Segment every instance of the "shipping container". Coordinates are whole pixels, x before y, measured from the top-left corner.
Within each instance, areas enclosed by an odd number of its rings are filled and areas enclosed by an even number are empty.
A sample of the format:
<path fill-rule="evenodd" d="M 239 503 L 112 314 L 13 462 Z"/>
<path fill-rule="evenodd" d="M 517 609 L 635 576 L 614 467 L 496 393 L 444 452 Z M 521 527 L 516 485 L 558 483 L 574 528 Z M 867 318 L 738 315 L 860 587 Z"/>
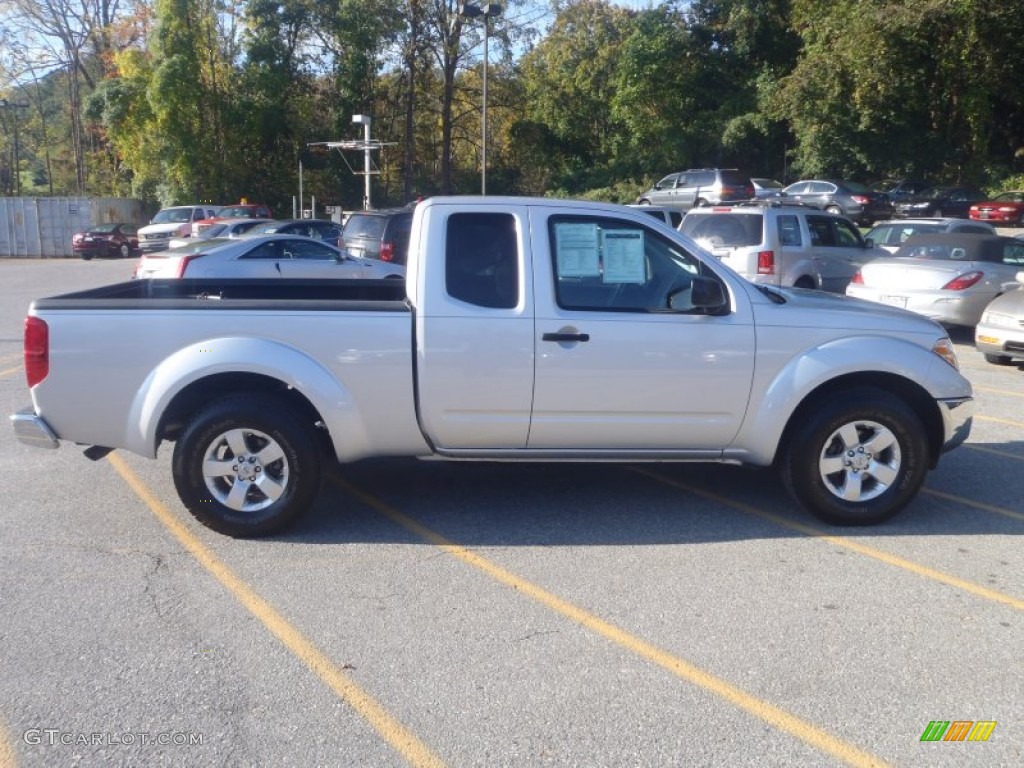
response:
<path fill-rule="evenodd" d="M 0 258 L 69 258 L 73 256 L 71 244 L 72 236 L 95 224 L 115 222 L 125 222 L 143 225 L 147 221 L 141 200 L 118 198 L 59 197 L 52 198 L 0 197 Z"/>

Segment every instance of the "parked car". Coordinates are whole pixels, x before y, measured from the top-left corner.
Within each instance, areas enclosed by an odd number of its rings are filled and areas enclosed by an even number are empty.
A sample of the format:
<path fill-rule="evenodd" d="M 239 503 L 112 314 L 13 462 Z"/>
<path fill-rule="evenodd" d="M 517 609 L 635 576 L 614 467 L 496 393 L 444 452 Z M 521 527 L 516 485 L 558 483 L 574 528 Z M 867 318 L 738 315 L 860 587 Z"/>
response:
<path fill-rule="evenodd" d="M 192 222 L 192 236 L 196 236 L 216 223 L 232 219 L 259 219 L 268 220 L 273 219 L 273 213 L 269 206 L 262 204 L 241 203 L 222 207 L 218 209 L 214 217 Z"/>
<path fill-rule="evenodd" d="M 1017 273 L 1024 268 L 1024 241 L 1002 236 L 946 233 L 913 236 L 902 245 L 893 257 L 875 260 L 862 267 L 846 289 L 846 295 L 912 310 L 944 324 L 973 327 L 977 325 L 986 306 L 997 296 L 1018 286 Z"/>
<path fill-rule="evenodd" d="M 692 208 L 750 199 L 754 198 L 754 188 L 748 176 L 735 169 L 691 169 L 686 171 L 670 174 L 639 196 L 635 202 L 641 205 L 660 205 L 688 211 Z"/>
<path fill-rule="evenodd" d="M 414 208 L 356 211 L 350 214 L 342 231 L 342 237 L 347 251 L 354 256 L 377 259 L 402 265 L 406 264 Z"/>
<path fill-rule="evenodd" d="M 869 246 L 853 223 L 842 217 L 797 204 L 789 204 L 784 198 L 690 210 L 678 229 L 747 279 L 760 284 L 822 289 L 841 293 L 860 267 L 873 259 L 888 256 L 885 250 Z"/>
<path fill-rule="evenodd" d="M 754 198 L 767 198 L 779 196 L 784 187 L 782 183 L 773 179 L 763 178 L 755 178 L 751 177 L 751 182 L 754 188 Z"/>
<path fill-rule="evenodd" d="M 898 219 L 879 222 L 864 235 L 875 245 L 891 253 L 895 253 L 903 242 L 913 235 L 943 232 L 958 232 L 966 234 L 998 234 L 991 224 L 956 218 L 918 218 L 916 219 Z"/>
<path fill-rule="evenodd" d="M 98 256 L 128 258 L 139 252 L 139 245 L 137 227 L 130 223 L 105 223 L 91 226 L 83 232 L 74 234 L 72 238 L 72 253 L 86 261 Z"/>
<path fill-rule="evenodd" d="M 1024 191 L 1015 190 L 1002 193 L 989 200 L 976 203 L 971 206 L 969 212 L 970 220 L 985 221 L 1015 226 L 1024 226 Z"/>
<path fill-rule="evenodd" d="M 168 248 L 178 248 L 186 245 L 193 240 L 200 241 L 218 238 L 233 239 L 244 235 L 255 227 L 272 222 L 274 219 L 257 218 L 253 219 L 231 219 L 218 221 L 203 229 L 191 238 L 171 238 L 168 244 Z"/>
<path fill-rule="evenodd" d="M 683 217 L 683 213 L 678 209 L 661 206 L 630 204 L 626 207 L 635 208 L 665 223 L 674 229 L 678 229 Z"/>
<path fill-rule="evenodd" d="M 968 186 L 933 186 L 918 194 L 897 202 L 895 214 L 899 218 L 939 217 L 968 218 L 968 212 L 972 203 L 985 199 L 985 194 L 976 188 Z"/>
<path fill-rule="evenodd" d="M 829 179 L 799 181 L 784 188 L 781 193 L 787 199 L 847 217 L 856 223 L 870 225 L 879 220 L 891 218 L 894 211 L 893 204 L 886 194 L 872 191 L 863 184 Z"/>
<path fill-rule="evenodd" d="M 1005 365 L 1017 361 L 1024 361 L 1024 287 L 1009 291 L 990 302 L 983 312 L 975 331 L 976 347 L 991 364 Z M 1015 275 L 1018 285 L 1024 286 L 1024 270 Z"/>
<path fill-rule="evenodd" d="M 932 185 L 924 180 L 916 179 L 885 179 L 869 186 L 874 191 L 884 193 L 894 202 L 900 201 L 922 193 Z"/>
<path fill-rule="evenodd" d="M 197 221 L 214 216 L 217 209 L 212 206 L 177 206 L 159 210 L 148 225 L 141 227 L 138 231 L 139 245 L 142 253 L 151 253 L 164 250 L 168 247 L 169 240 L 173 237 L 185 238 L 191 236 L 191 223 Z"/>
<path fill-rule="evenodd" d="M 281 234 L 301 235 L 322 241 L 338 248 L 344 248 L 342 236 L 342 229 L 332 221 L 317 219 L 293 219 L 271 221 L 250 230 L 248 235 Z"/>
<path fill-rule="evenodd" d="M 141 258 L 133 276 L 137 278 L 191 278 L 195 277 L 236 278 L 404 278 L 405 270 L 403 266 L 350 256 L 337 248 L 319 240 L 297 235 L 265 235 L 233 239 L 213 239 Z"/>

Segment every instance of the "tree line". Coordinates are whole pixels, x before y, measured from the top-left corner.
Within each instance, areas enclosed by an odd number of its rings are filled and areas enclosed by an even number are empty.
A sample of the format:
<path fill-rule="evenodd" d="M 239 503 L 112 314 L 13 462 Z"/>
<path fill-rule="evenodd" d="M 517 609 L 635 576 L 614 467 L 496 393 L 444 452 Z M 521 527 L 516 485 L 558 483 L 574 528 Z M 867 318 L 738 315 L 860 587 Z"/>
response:
<path fill-rule="evenodd" d="M 480 191 L 484 35 L 487 43 L 487 193 L 575 196 L 630 202 L 643 187 L 666 173 L 691 167 L 733 167 L 786 181 L 817 175 L 866 180 L 909 175 L 996 188 L 1024 184 L 1024 16 L 1011 4 L 980 0 L 691 0 L 627 7 L 604 0 L 504 0 L 500 15 L 472 17 L 454 0 L 0 0 L 0 194 L 130 196 L 158 204 L 250 198 L 289 211 L 302 171 L 304 194 L 324 203 L 358 208 L 362 199 L 361 156 L 311 145 L 362 136 L 351 116 L 371 115 L 373 138 L 388 144 L 375 155 L 374 203 L 400 205 L 419 196 Z"/>

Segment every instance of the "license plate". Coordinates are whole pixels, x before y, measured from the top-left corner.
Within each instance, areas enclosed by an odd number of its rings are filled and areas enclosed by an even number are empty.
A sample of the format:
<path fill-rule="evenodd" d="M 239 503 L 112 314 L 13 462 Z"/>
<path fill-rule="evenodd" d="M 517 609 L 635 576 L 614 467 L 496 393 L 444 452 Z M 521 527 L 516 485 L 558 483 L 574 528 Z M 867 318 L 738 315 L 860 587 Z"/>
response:
<path fill-rule="evenodd" d="M 908 297 L 904 296 L 886 295 L 879 296 L 879 301 L 888 305 L 904 308 L 907 306 Z"/>
<path fill-rule="evenodd" d="M 989 212 L 985 211 L 980 211 L 979 214 L 979 218 L 982 219 L 988 219 L 989 217 Z"/>
<path fill-rule="evenodd" d="M 83 241 L 86 242 L 91 242 L 95 239 L 89 236 L 85 236 L 87 237 L 83 237 Z"/>

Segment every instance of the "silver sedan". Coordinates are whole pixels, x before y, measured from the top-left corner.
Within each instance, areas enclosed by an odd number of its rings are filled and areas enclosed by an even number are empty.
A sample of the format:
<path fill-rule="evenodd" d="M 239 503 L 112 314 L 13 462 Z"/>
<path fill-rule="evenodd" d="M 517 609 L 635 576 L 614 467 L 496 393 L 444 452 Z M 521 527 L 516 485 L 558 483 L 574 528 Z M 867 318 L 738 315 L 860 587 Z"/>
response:
<path fill-rule="evenodd" d="M 984 355 L 985 359 L 994 364 L 1005 365 L 1018 361 L 1024 361 L 1024 269 L 1016 274 L 1017 281 L 1022 287 L 999 296 L 987 306 L 975 331 L 975 341 L 977 349 Z"/>
<path fill-rule="evenodd" d="M 136 267 L 134 278 L 297 278 L 301 279 L 346 278 L 351 279 L 404 278 L 405 267 L 390 262 L 354 257 L 324 242 L 307 237 L 294 235 L 264 235 L 241 239 L 210 239 L 163 252 L 143 256 Z"/>
<path fill-rule="evenodd" d="M 973 327 L 977 325 L 986 306 L 996 297 L 1019 286 L 1017 272 L 1024 268 L 1024 241 L 993 235 L 940 233 L 912 236 L 901 246 L 893 257 L 877 259 L 864 265 L 854 277 L 845 292 L 849 296 L 901 307 L 926 316 L 946 325 Z"/>

